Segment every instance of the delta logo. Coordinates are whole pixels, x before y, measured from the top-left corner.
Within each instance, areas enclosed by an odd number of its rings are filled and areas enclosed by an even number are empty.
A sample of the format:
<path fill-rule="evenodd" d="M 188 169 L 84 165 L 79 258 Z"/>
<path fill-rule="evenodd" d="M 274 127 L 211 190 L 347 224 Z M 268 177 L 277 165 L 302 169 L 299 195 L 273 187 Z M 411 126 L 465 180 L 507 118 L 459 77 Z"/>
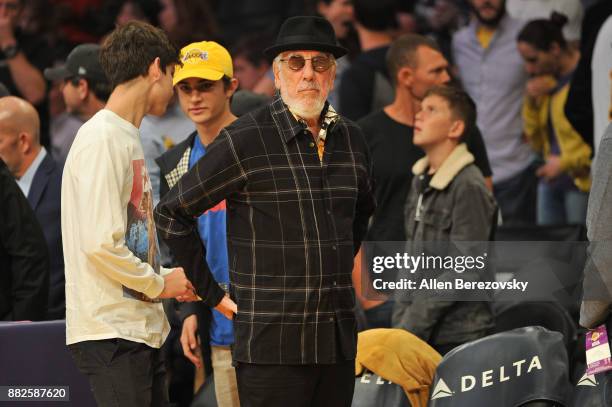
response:
<path fill-rule="evenodd" d="M 597 387 L 598 384 L 594 375 L 588 375 L 585 370 L 584 376 L 583 375 L 579 381 L 578 380 L 577 386 L 582 386 Z"/>
<path fill-rule="evenodd" d="M 450 397 L 455 393 L 450 390 L 450 389 L 443 379 L 439 379 L 435 387 L 432 395 L 431 400 L 439 399 L 440 398 Z"/>
<path fill-rule="evenodd" d="M 487 370 L 482 372 L 477 376 L 471 375 L 467 375 L 461 376 L 460 383 L 460 393 L 465 393 L 473 390 L 478 387 L 483 388 L 489 387 L 504 382 L 510 381 L 514 378 L 522 376 L 524 374 L 529 374 L 538 370 L 542 370 L 542 367 L 539 356 L 535 355 L 530 359 L 527 365 L 528 359 L 524 359 L 513 362 L 510 366 L 500 366 L 496 369 Z M 432 393 L 431 400 L 455 396 L 455 392 L 451 390 L 444 380 L 441 377 L 436 384 Z"/>
<path fill-rule="evenodd" d="M 371 383 L 378 385 L 393 384 L 390 380 L 385 380 L 381 377 L 368 371 L 361 376 L 360 382 L 364 384 L 373 384 Z M 371 381 L 375 378 L 377 379 L 373 382 Z"/>
<path fill-rule="evenodd" d="M 191 49 L 185 53 L 181 59 L 182 63 L 199 63 L 200 61 L 204 61 L 208 60 L 209 56 L 208 52 L 197 49 Z"/>

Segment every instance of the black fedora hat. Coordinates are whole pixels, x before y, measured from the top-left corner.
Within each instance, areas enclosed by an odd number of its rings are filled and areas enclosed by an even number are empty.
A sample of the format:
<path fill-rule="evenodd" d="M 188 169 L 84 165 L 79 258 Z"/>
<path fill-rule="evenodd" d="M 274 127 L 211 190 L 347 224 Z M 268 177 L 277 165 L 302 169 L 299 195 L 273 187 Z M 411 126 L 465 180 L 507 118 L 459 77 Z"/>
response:
<path fill-rule="evenodd" d="M 313 16 L 295 16 L 287 19 L 282 25 L 274 45 L 264 50 L 264 54 L 271 59 L 275 57 L 282 52 L 292 50 L 314 50 L 318 51 L 329 52 L 337 58 L 346 54 L 348 50 L 338 44 L 333 28 L 329 22 L 324 18 Z"/>

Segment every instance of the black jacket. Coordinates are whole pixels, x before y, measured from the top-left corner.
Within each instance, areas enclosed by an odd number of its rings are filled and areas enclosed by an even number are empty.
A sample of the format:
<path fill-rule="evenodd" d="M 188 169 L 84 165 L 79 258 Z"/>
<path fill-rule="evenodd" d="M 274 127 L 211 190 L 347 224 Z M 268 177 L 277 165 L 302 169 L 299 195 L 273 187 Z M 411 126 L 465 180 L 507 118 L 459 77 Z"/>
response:
<path fill-rule="evenodd" d="M 41 163 L 34 176 L 27 198 L 42 229 L 48 247 L 50 267 L 49 286 L 49 295 L 47 315 L 46 319 L 65 319 L 65 289 L 64 266 L 61 229 L 61 189 L 62 167 L 56 164 L 52 157 L 48 153 Z"/>
<path fill-rule="evenodd" d="M 194 131 L 184 140 L 157 158 L 155 160 L 160 169 L 160 199 L 163 198 L 179 179 L 187 172 L 191 150 L 198 131 Z M 171 325 L 177 325 L 180 331 L 184 319 L 191 315 L 196 314 L 198 321 L 198 333 L 200 337 L 203 362 L 205 372 L 212 372 L 210 337 L 209 331 L 212 317 L 211 309 L 201 301 L 180 303 L 172 301 L 178 320 L 171 318 L 171 314 L 167 312 Z M 166 247 L 164 242 L 160 240 L 160 245 Z M 176 265 L 174 258 L 172 266 Z"/>
<path fill-rule="evenodd" d="M 4 162 L 0 159 L 0 320 L 42 320 L 46 313 L 49 284 L 49 265 L 48 252 L 43 233 L 28 202 L 19 188 Z"/>
<path fill-rule="evenodd" d="M 197 133 L 195 130 L 184 140 L 157 158 L 155 160 L 160 169 L 160 198 L 163 198 L 179 179 L 187 172 L 191 150 Z M 188 316 L 200 312 L 204 312 L 203 309 L 208 309 L 203 303 L 197 302 L 180 303 L 178 309 L 181 322 Z"/>

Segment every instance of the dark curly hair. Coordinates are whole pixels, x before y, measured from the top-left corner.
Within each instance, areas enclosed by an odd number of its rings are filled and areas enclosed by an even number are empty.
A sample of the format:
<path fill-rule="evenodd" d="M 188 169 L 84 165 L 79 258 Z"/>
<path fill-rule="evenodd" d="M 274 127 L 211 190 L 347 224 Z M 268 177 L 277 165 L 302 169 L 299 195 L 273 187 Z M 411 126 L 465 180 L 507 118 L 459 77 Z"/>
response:
<path fill-rule="evenodd" d="M 107 77 L 113 88 L 120 84 L 127 82 L 140 76 L 146 76 L 150 65 L 159 56 L 161 69 L 165 71 L 167 66 L 180 63 L 177 50 L 162 30 L 144 22 L 133 21 L 112 31 L 105 40 L 100 51 L 100 62 Z"/>

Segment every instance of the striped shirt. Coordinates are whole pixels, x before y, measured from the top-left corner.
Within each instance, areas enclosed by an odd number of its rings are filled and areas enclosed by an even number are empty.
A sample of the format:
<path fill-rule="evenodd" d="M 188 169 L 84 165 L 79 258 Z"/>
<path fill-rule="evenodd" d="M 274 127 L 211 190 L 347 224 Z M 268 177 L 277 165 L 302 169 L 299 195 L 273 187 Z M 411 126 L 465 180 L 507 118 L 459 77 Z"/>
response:
<path fill-rule="evenodd" d="M 223 130 L 210 146 L 206 155 L 182 177 L 156 208 L 157 227 L 204 300 L 210 306 L 216 306 L 225 293 L 214 281 L 202 258 L 202 246 L 197 236 L 196 217 L 225 199 L 227 208 L 228 247 L 230 274 L 230 293 L 239 308 L 234 320 L 235 338 L 233 356 L 235 361 L 265 364 L 327 364 L 356 358 L 356 325 L 353 311 L 354 299 L 351 277 L 354 256 L 366 231 L 368 220 L 374 209 L 369 154 L 363 135 L 355 124 L 339 116 L 327 129 L 323 161 L 319 160 L 317 146 L 311 133 L 289 111 L 278 96 L 271 104 L 242 117 Z"/>

